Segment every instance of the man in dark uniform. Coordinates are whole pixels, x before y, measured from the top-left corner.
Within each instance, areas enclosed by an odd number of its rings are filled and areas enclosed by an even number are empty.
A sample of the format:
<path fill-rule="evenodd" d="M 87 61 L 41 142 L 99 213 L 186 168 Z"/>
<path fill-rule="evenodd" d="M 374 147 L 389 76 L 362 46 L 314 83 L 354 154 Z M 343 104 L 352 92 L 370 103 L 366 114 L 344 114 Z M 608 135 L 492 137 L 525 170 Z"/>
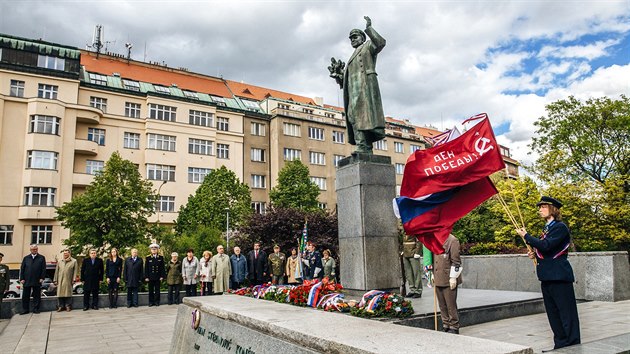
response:
<path fill-rule="evenodd" d="M 46 275 L 46 261 L 43 255 L 38 254 L 38 248 L 37 244 L 30 244 L 30 254 L 24 257 L 20 270 L 20 281 L 23 287 L 22 300 L 22 310 L 21 315 L 28 314 L 30 311 L 30 298 L 32 293 L 33 299 L 33 313 L 37 314 L 41 311 L 39 310 L 41 298 L 41 285 Z"/>
<path fill-rule="evenodd" d="M 544 195 L 537 204 L 540 216 L 546 221 L 541 237 L 537 238 L 528 234 L 525 228 L 516 229 L 517 233 L 523 237 L 527 243 L 536 249 L 529 253 L 529 258 L 537 258 L 537 275 L 540 281 L 543 298 L 550 326 L 554 334 L 554 349 L 560 348 L 580 343 L 580 328 L 576 302 L 573 285 L 574 279 L 573 271 L 568 259 L 568 250 L 571 244 L 570 230 L 561 220 L 560 210 L 562 203 L 554 198 Z"/>
<path fill-rule="evenodd" d="M 307 245 L 307 250 L 303 258 L 303 262 L 305 266 L 304 269 L 305 280 L 321 279 L 323 275 L 322 269 L 323 271 L 322 257 L 319 251 L 316 250 L 314 243 L 310 242 Z"/>
<path fill-rule="evenodd" d="M 443 327 L 443 331 L 448 333 L 459 334 L 460 323 L 459 322 L 457 302 L 457 286 L 462 283 L 462 279 L 461 274 L 463 269 L 461 265 L 460 246 L 458 239 L 451 234 L 446 240 L 443 246 L 445 252 L 438 255 L 434 255 L 433 260 L 434 285 L 440 309 Z"/>
<path fill-rule="evenodd" d="M 267 275 L 268 269 L 268 258 L 266 254 L 267 253 L 260 249 L 260 243 L 256 242 L 254 245 L 254 249 L 248 253 L 248 274 L 250 281 L 252 285 L 259 285 L 264 283 Z"/>
<path fill-rule="evenodd" d="M 166 277 L 164 257 L 158 254 L 159 245 L 153 242 L 150 246 L 151 254 L 146 257 L 145 266 L 145 280 L 148 284 L 149 292 L 149 306 L 159 306 L 160 302 L 160 287 L 161 281 Z"/>
<path fill-rule="evenodd" d="M 127 307 L 138 307 L 138 293 L 141 285 L 143 273 L 143 260 L 138 256 L 138 252 L 135 248 L 131 250 L 131 256 L 126 259 L 124 269 L 124 279 L 127 290 Z"/>
<path fill-rule="evenodd" d="M 0 314 L 1 312 L 2 304 L 2 300 L 4 297 L 4 293 L 9 290 L 10 283 L 9 272 L 9 267 L 1 262 L 5 254 L 1 253 L 0 254 L 0 305 Z"/>
<path fill-rule="evenodd" d="M 89 250 L 90 257 L 83 260 L 81 268 L 81 281 L 83 282 L 84 298 L 84 304 L 83 311 L 87 311 L 90 307 L 90 297 L 92 297 L 92 304 L 91 308 L 98 311 L 98 299 L 100 287 L 100 283 L 103 279 L 104 273 L 104 267 L 102 259 L 96 256 L 96 250 L 94 249 Z"/>

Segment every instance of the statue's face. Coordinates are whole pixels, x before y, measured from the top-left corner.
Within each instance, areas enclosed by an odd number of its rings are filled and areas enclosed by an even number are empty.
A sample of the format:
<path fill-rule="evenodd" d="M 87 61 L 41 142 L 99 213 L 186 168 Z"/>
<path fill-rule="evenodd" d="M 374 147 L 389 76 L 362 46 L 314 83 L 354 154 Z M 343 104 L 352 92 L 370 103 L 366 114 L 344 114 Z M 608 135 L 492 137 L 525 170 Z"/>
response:
<path fill-rule="evenodd" d="M 364 40 L 362 36 L 361 35 L 357 33 L 352 33 L 349 38 L 351 42 L 352 47 L 355 48 L 356 48 L 362 44 L 363 44 Z"/>

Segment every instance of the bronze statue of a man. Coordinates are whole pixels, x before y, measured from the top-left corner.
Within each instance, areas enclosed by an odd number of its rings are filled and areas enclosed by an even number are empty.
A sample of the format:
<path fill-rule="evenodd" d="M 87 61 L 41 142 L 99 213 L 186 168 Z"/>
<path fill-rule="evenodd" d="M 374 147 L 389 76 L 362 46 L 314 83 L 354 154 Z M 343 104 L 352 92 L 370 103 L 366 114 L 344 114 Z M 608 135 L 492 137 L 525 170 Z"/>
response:
<path fill-rule="evenodd" d="M 349 37 L 352 47 L 356 49 L 346 64 L 331 57 L 331 66 L 328 67 L 331 77 L 335 79 L 343 90 L 344 103 L 349 143 L 357 146 L 356 153 L 372 153 L 372 143 L 385 138 L 385 122 L 380 92 L 375 69 L 378 54 L 385 46 L 386 40 L 373 29 L 370 18 L 365 15 L 366 25 L 365 31 L 358 29 L 351 30 Z M 370 38 L 366 42 L 366 35 Z"/>

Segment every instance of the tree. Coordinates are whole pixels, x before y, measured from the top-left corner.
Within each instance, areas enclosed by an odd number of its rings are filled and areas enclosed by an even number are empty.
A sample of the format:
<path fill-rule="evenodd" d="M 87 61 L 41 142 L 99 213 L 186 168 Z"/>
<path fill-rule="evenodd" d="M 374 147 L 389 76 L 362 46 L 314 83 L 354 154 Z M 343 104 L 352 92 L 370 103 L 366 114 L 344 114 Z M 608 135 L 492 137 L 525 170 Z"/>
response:
<path fill-rule="evenodd" d="M 238 228 L 251 215 L 251 198 L 249 187 L 240 181 L 234 172 L 223 166 L 208 174 L 195 193 L 188 198 L 188 202 L 180 208 L 179 214 L 174 226 L 178 236 L 186 234 L 195 235 L 207 228 L 218 230 L 225 230 L 227 223 L 227 212 L 229 210 L 230 228 Z"/>
<path fill-rule="evenodd" d="M 86 189 L 85 193 L 76 196 L 70 201 L 57 208 L 57 220 L 61 221 L 61 225 L 70 229 L 70 237 L 64 242 L 76 255 L 91 248 L 96 248 L 100 253 L 110 247 L 127 248 L 146 240 L 147 230 L 147 218 L 154 213 L 155 196 L 152 184 L 141 177 L 137 168 L 131 161 L 122 159 L 119 153 L 115 152 L 106 163 L 103 170 L 95 176 L 94 180 Z"/>
<path fill-rule="evenodd" d="M 317 198 L 320 192 L 319 187 L 310 180 L 308 167 L 299 160 L 294 160 L 286 163 L 279 173 L 277 184 L 270 192 L 270 198 L 271 204 L 279 208 L 294 208 L 306 210 L 318 210 L 318 202 Z"/>

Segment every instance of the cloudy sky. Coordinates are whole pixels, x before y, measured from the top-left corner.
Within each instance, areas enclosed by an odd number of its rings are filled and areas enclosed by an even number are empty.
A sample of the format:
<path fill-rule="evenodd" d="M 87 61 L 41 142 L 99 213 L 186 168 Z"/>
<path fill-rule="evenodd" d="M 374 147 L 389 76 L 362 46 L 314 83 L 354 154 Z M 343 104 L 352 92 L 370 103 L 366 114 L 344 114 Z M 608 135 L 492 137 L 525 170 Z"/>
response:
<path fill-rule="evenodd" d="M 532 161 L 527 146 L 534 131 L 533 122 L 545 113 L 545 104 L 572 95 L 582 98 L 630 94 L 630 2 L 626 0 L 572 1 L 568 0 L 404 1 L 266 1 L 194 1 L 44 0 L 0 0 L 0 33 L 45 40 L 83 48 L 91 42 L 95 24 L 103 24 L 109 52 L 126 53 L 125 42 L 133 43 L 132 59 L 164 62 L 173 67 L 185 67 L 193 71 L 312 97 L 321 96 L 328 104 L 341 105 L 339 88 L 328 76 L 327 67 L 332 56 L 346 61 L 352 52 L 347 36 L 351 28 L 365 28 L 364 14 L 371 16 L 374 27 L 388 42 L 378 59 L 378 72 L 386 115 L 424 125 L 446 129 L 479 112 L 488 112 L 500 142 L 511 147 L 514 157 L 526 163 Z"/>

